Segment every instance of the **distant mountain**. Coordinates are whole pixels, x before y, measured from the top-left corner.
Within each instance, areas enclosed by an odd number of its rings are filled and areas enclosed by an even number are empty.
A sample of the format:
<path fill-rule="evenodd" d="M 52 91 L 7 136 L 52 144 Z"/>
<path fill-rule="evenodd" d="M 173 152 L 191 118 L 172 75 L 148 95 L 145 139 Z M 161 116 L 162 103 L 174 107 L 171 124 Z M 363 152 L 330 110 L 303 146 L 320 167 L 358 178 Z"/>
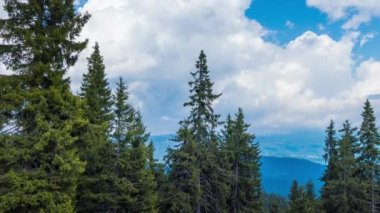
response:
<path fill-rule="evenodd" d="M 262 157 L 262 169 L 263 188 L 265 192 L 272 193 L 276 193 L 284 196 L 288 195 L 292 181 L 295 180 L 304 185 L 308 180 L 312 180 L 315 186 L 316 191 L 319 195 L 319 191 L 322 186 L 320 179 L 325 169 L 325 166 L 317 163 L 312 162 L 308 160 L 291 158 L 277 157 Z"/>
<path fill-rule="evenodd" d="M 312 156 L 314 150 L 318 150 L 321 148 L 314 145 L 319 142 L 320 136 L 317 134 L 313 136 L 308 136 L 314 140 L 311 144 L 312 148 L 306 148 L 310 140 L 302 142 L 298 142 L 298 140 L 308 138 L 305 136 L 299 136 L 291 134 L 284 137 L 278 135 L 274 136 L 268 136 L 258 137 L 264 157 L 262 157 L 262 168 L 263 188 L 265 192 L 279 194 L 283 196 L 287 196 L 289 192 L 290 187 L 293 180 L 297 180 L 300 184 L 305 184 L 308 180 L 312 180 L 315 186 L 316 192 L 318 193 L 322 185 L 320 179 L 326 166 L 321 164 L 304 159 L 294 158 L 291 156 L 300 156 L 305 155 Z M 175 135 L 159 135 L 157 136 L 150 136 L 155 146 L 155 150 L 154 157 L 161 162 L 166 153 L 167 148 L 175 145 L 175 142 L 170 141 Z M 271 148 L 269 153 L 274 156 L 266 156 L 269 152 L 264 150 Z M 305 150 L 309 152 L 311 153 L 305 153 Z M 287 146 L 289 148 L 283 148 Z"/>

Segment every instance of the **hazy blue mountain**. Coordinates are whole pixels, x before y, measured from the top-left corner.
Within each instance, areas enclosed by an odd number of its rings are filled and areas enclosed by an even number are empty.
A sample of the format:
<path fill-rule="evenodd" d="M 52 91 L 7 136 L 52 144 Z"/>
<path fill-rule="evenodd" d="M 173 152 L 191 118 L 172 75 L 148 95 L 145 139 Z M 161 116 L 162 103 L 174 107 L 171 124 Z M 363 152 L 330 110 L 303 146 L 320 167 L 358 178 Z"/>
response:
<path fill-rule="evenodd" d="M 287 197 L 292 181 L 295 179 L 304 185 L 308 180 L 312 180 L 316 187 L 317 193 L 322 185 L 320 178 L 322 176 L 325 166 L 317 162 L 323 162 L 321 157 L 323 150 L 323 143 L 324 134 L 319 132 L 304 132 L 302 133 L 298 133 L 275 135 L 258 136 L 256 141 L 259 141 L 263 156 L 262 159 L 262 165 L 263 187 L 266 192 L 279 194 Z M 176 145 L 174 144 L 176 143 L 169 140 L 175 136 L 173 135 L 157 135 L 155 136 L 151 136 L 155 146 L 155 158 L 162 162 L 168 147 Z"/>
<path fill-rule="evenodd" d="M 320 180 L 326 166 L 316 163 L 312 162 L 308 160 L 292 158 L 276 157 L 268 157 L 264 156 L 262 159 L 262 166 L 263 188 L 265 192 L 272 193 L 276 193 L 284 196 L 288 195 L 291 184 L 293 180 L 297 180 L 299 183 L 304 184 L 309 180 L 312 180 L 315 186 L 316 192 L 318 192 L 322 186 L 322 182 Z"/>
<path fill-rule="evenodd" d="M 324 141 L 325 135 L 324 131 L 303 131 L 301 132 L 296 132 L 284 134 L 258 135 L 256 139 L 259 142 L 262 153 L 262 155 L 267 156 L 286 157 L 306 159 L 315 162 L 322 164 L 324 163 L 322 156 L 323 154 Z"/>
<path fill-rule="evenodd" d="M 325 135 L 324 131 L 303 131 L 301 132 L 296 132 L 284 134 L 261 135 L 257 135 L 256 140 L 259 142 L 262 154 L 264 156 L 288 157 L 295 158 L 307 159 L 314 162 L 324 164 L 322 156 L 323 155 L 324 139 Z M 174 137 L 174 135 L 156 135 L 151 137 L 154 142 L 156 147 L 156 151 L 155 155 L 156 159 L 161 160 L 164 155 L 166 150 L 168 146 L 172 146 L 176 143 L 169 141 L 169 139 Z"/>

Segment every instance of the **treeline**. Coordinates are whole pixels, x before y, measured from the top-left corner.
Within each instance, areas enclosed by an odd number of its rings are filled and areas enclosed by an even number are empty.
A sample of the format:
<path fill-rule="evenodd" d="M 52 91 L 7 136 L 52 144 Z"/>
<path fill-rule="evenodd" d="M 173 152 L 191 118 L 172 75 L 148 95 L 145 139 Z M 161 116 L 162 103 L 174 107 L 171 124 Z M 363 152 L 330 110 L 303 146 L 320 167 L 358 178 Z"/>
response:
<path fill-rule="evenodd" d="M 294 182 L 288 201 L 275 195 L 267 195 L 262 192 L 260 169 L 260 151 L 254 135 L 249 133 L 242 108 L 223 122 L 213 108 L 213 104 L 221 95 L 214 92 L 205 53 L 201 51 L 190 83 L 189 100 L 183 105 L 190 110 L 188 116 L 179 123 L 179 128 L 173 140 L 174 148 L 168 149 L 164 164 L 157 163 L 153 157 L 154 148 L 139 111 L 130 104 L 127 84 L 120 77 L 113 92 L 109 86 L 99 45 L 96 43 L 88 60 L 88 68 L 83 77 L 80 93 L 75 96 L 70 89 L 70 79 L 64 76 L 75 63 L 80 53 L 87 46 L 88 40 L 79 41 L 78 36 L 91 15 L 79 14 L 75 11 L 74 0 L 30 0 L 26 1 L 6 0 L 4 5 L 9 17 L 0 20 L 0 59 L 14 75 L 0 77 L 0 212 L 226 212 L 377 212 L 379 205 L 379 137 L 372 108 L 367 101 L 363 115 L 364 120 L 358 137 L 348 121 L 344 125 L 341 139 L 337 140 L 333 122 L 328 126 L 325 157 L 328 166 L 323 178 L 325 183 L 319 200 L 311 183 L 301 186 Z"/>
<path fill-rule="evenodd" d="M 229 116 L 221 133 L 217 131 L 222 125 L 211 104 L 221 95 L 213 93 L 213 84 L 210 78 L 205 53 L 201 53 L 190 83 L 190 99 L 183 105 L 191 110 L 188 117 L 183 120 L 175 137 L 176 147 L 168 151 L 165 165 L 157 163 L 153 158 L 154 147 L 150 141 L 140 113 L 130 103 L 126 83 L 120 77 L 114 92 L 110 88 L 99 46 L 96 43 L 88 60 L 88 69 L 83 78 L 79 95 L 74 95 L 70 90 L 70 79 L 65 76 L 70 67 L 74 66 L 80 53 L 87 46 L 88 40 L 79 41 L 78 37 L 83 27 L 90 18 L 89 14 L 78 14 L 74 7 L 74 0 L 33 0 L 25 1 L 7 0 L 4 7 L 9 17 L 0 20 L 0 59 L 14 75 L 0 77 L 0 212 L 228 212 L 243 212 L 260 211 L 262 207 L 262 196 L 260 172 L 260 150 L 252 135 L 247 132 L 249 125 L 245 123 L 243 111 L 239 109 L 235 116 Z"/>
<path fill-rule="evenodd" d="M 326 130 L 325 151 L 324 157 L 328 165 L 322 179 L 324 183 L 321 194 L 321 200 L 324 208 L 328 213 L 339 212 L 380 212 L 380 142 L 380 138 L 376 122 L 374 111 L 369 101 L 366 100 L 362 114 L 362 122 L 359 129 L 352 126 L 349 121 L 345 121 L 342 127 L 339 131 L 340 135 L 339 140 L 336 132 L 334 123 L 332 120 Z"/>
<path fill-rule="evenodd" d="M 334 121 L 332 119 L 326 130 L 325 149 L 324 158 L 327 164 L 326 169 L 321 179 L 324 183 L 321 192 L 320 198 L 316 198 L 311 181 L 305 186 L 299 186 L 296 180 L 292 185 L 289 196 L 289 211 L 294 213 L 313 212 L 335 213 L 339 212 L 346 213 L 356 212 L 360 213 L 365 212 L 375 213 L 380 211 L 380 137 L 378 129 L 376 125 L 375 113 L 368 99 L 364 105 L 362 116 L 362 122 L 359 128 L 353 127 L 347 119 L 343 124 L 338 134 L 336 130 Z"/>

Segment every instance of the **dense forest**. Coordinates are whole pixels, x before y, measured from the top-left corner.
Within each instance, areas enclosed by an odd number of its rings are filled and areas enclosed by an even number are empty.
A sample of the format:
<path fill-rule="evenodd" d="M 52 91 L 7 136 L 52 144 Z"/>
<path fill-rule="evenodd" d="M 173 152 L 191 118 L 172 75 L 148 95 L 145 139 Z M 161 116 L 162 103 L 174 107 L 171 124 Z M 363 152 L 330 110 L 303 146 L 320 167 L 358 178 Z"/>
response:
<path fill-rule="evenodd" d="M 368 100 L 364 103 L 360 128 L 353 127 L 347 120 L 337 132 L 334 121 L 327 126 L 324 158 L 328 166 L 322 178 L 324 185 L 320 193 L 315 191 L 313 184 L 300 185 L 295 180 L 290 189 L 288 198 L 266 193 L 262 190 L 260 167 L 261 153 L 255 135 L 251 134 L 242 109 L 223 119 L 213 110 L 213 104 L 221 95 L 214 92 L 206 55 L 201 51 L 191 75 L 192 79 L 189 83 L 189 99 L 183 104 L 190 112 L 179 124 L 177 134 L 171 139 L 175 146 L 167 150 L 164 165 L 153 158 L 154 148 L 140 112 L 130 103 L 127 83 L 121 76 L 116 83 L 116 89 L 112 91 L 107 78 L 100 45 L 95 42 L 92 53 L 88 58 L 88 68 L 83 77 L 80 92 L 75 95 L 70 88 L 70 79 L 64 76 L 69 68 L 74 66 L 81 51 L 87 47 L 88 40 L 78 41 L 82 28 L 90 18 L 90 14 L 77 12 L 73 0 L 5 0 L 5 10 L 8 14 L 7 19 L 0 19 L 0 60 L 14 75 L 0 75 L 0 212 L 198 212 L 273 212 L 306 213 L 321 212 L 331 213 L 368 212 L 380 212 L 380 137 L 373 108 Z"/>

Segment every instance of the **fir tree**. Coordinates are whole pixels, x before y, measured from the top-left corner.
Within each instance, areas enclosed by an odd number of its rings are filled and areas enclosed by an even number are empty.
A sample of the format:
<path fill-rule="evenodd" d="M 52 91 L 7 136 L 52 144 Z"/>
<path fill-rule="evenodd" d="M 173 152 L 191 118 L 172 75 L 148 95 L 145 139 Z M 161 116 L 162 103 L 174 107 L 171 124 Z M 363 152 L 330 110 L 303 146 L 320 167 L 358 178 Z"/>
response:
<path fill-rule="evenodd" d="M 324 185 L 322 188 L 321 197 L 323 205 L 327 212 L 329 212 L 328 210 L 333 208 L 334 204 L 334 200 L 332 194 L 329 193 L 329 190 L 330 182 L 338 179 L 337 174 L 337 159 L 338 161 L 337 154 L 337 146 L 336 131 L 334 126 L 334 122 L 335 121 L 331 120 L 329 125 L 326 130 L 325 149 L 325 155 L 323 156 L 327 164 L 327 166 L 322 178 L 322 181 L 324 181 Z"/>
<path fill-rule="evenodd" d="M 359 176 L 364 182 L 367 188 L 367 197 L 369 205 L 365 210 L 374 213 L 380 210 L 379 206 L 380 202 L 380 181 L 379 183 L 380 177 L 379 163 L 380 155 L 379 147 L 380 145 L 380 138 L 376 124 L 376 120 L 373 109 L 368 99 L 364 105 L 362 116 L 363 120 L 359 132 L 359 138 L 360 142 L 359 153 L 359 161 L 360 167 Z"/>
<path fill-rule="evenodd" d="M 117 199 L 112 199 L 115 194 L 117 185 L 123 185 L 127 191 L 131 188 L 127 186 L 127 182 L 120 182 L 115 173 L 115 162 L 117 159 L 117 153 L 115 153 L 115 144 L 111 143 L 109 133 L 112 116 L 111 109 L 112 105 L 111 90 L 109 89 L 108 82 L 105 75 L 105 67 L 103 63 L 103 59 L 100 53 L 98 42 L 94 47 L 94 51 L 88 59 L 88 73 L 83 75 L 83 79 L 80 96 L 84 99 L 85 105 L 84 109 L 86 117 L 92 125 L 98 131 L 88 136 L 87 140 L 92 141 L 81 148 L 81 156 L 87 163 L 85 172 L 79 183 L 78 192 L 78 211 L 106 211 L 118 208 L 118 204 Z"/>
<path fill-rule="evenodd" d="M 355 135 L 356 128 L 352 128 L 350 123 L 347 120 L 343 125 L 343 129 L 339 131 L 342 132 L 342 139 L 338 142 L 336 170 L 337 178 L 330 181 L 328 185 L 324 187 L 324 193 L 328 194 L 330 199 L 328 208 L 326 208 L 326 212 L 363 212 L 365 203 L 363 199 L 365 195 L 363 192 L 363 187 L 360 182 L 356 175 L 358 168 L 357 160 L 355 158 L 355 150 L 357 146 L 357 139 Z"/>
<path fill-rule="evenodd" d="M 133 200 L 131 196 L 132 192 L 135 192 L 136 190 L 131 182 L 127 177 L 131 171 L 128 170 L 129 163 L 129 150 L 131 146 L 127 140 L 126 141 L 127 132 L 131 126 L 133 121 L 135 112 L 131 105 L 128 102 L 129 95 L 127 91 L 127 87 L 125 83 L 121 77 L 119 79 L 114 97 L 113 130 L 114 128 L 113 139 L 116 147 L 115 148 L 116 159 L 115 160 L 115 173 L 117 180 L 117 185 L 115 186 L 117 193 L 115 193 L 114 198 L 118 202 L 119 210 L 124 210 L 128 209 Z"/>
<path fill-rule="evenodd" d="M 177 132 L 175 140 L 181 143 L 174 148 L 169 148 L 167 156 L 165 157 L 169 168 L 168 180 L 167 185 L 163 186 L 165 193 L 162 195 L 164 199 L 161 204 L 161 208 L 166 209 L 167 212 L 181 212 L 190 213 L 195 211 L 201 195 L 200 186 L 198 180 L 200 169 L 197 165 L 197 145 L 192 136 L 190 129 L 184 124 Z"/>
<path fill-rule="evenodd" d="M 88 14 L 81 15 L 75 12 L 73 1 L 31 1 L 6 0 L 4 8 L 8 14 L 8 18 L 0 20 L 0 34 L 1 40 L 0 53 L 2 62 L 11 70 L 17 73 L 21 79 L 21 89 L 17 95 L 21 104 L 15 115 L 15 124 L 17 128 L 17 133 L 5 136 L 0 136 L 1 187 L 0 194 L 0 212 L 40 212 L 45 211 L 74 212 L 76 186 L 79 176 L 84 170 L 85 163 L 79 159 L 77 147 L 80 142 L 77 129 L 86 128 L 87 124 L 82 115 L 80 100 L 71 94 L 69 87 L 69 80 L 62 78 L 68 68 L 74 65 L 80 52 L 85 48 L 87 41 L 79 42 L 77 40 L 82 28 L 89 18 Z"/>
<path fill-rule="evenodd" d="M 305 204 L 304 199 L 304 195 L 302 187 L 300 186 L 296 180 L 294 180 L 291 186 L 289 197 L 289 213 L 302 213 L 306 212 Z"/>
<path fill-rule="evenodd" d="M 86 106 L 85 110 L 87 118 L 89 119 L 92 124 L 101 125 L 108 125 L 105 127 L 109 128 L 110 122 L 112 118 L 111 108 L 112 106 L 112 98 L 105 72 L 105 67 L 103 63 L 103 57 L 101 56 L 98 43 L 96 43 L 94 47 L 94 51 L 88 59 L 88 73 L 83 75 L 83 80 L 81 88 L 81 96 L 86 100 Z"/>
<path fill-rule="evenodd" d="M 316 197 L 314 186 L 313 182 L 310 179 L 306 184 L 305 189 L 305 193 L 304 191 L 305 196 L 305 200 L 306 210 L 307 213 L 314 213 L 319 212 L 318 203 Z"/>
<path fill-rule="evenodd" d="M 190 90 L 190 101 L 183 105 L 190 108 L 190 114 L 187 119 L 181 122 L 181 127 L 177 134 L 175 141 L 180 143 L 179 147 L 175 150 L 170 150 L 167 158 L 171 168 L 170 180 L 173 188 L 178 189 L 176 193 L 181 199 L 181 204 L 174 201 L 172 206 L 176 206 L 183 208 L 190 212 L 213 211 L 222 211 L 224 201 L 221 197 L 225 188 L 220 177 L 224 176 L 217 161 L 219 148 L 219 143 L 216 136 L 215 129 L 218 125 L 218 119 L 219 115 L 215 114 L 213 109 L 212 104 L 220 95 L 213 92 L 213 84 L 210 79 L 206 56 L 202 50 L 199 59 L 196 63 L 196 72 L 191 73 L 194 80 L 189 82 Z"/>
<path fill-rule="evenodd" d="M 132 125 L 131 125 L 126 134 L 126 139 L 125 139 L 130 147 L 126 153 L 127 164 L 123 176 L 127 178 L 132 184 L 135 189 L 132 193 L 131 196 L 133 200 L 127 208 L 127 212 L 157 212 L 157 200 L 156 185 L 154 171 L 152 167 L 153 151 L 153 146 L 148 144 L 149 136 L 144 125 L 143 126 L 141 114 L 137 111 L 134 116 Z"/>
<path fill-rule="evenodd" d="M 126 142 L 125 139 L 126 134 L 133 121 L 133 116 L 134 118 L 135 111 L 132 106 L 128 103 L 129 95 L 127 91 L 127 87 L 124 82 L 121 76 L 118 83 L 117 84 L 116 92 L 114 96 L 114 105 L 115 103 L 114 112 L 114 119 L 113 126 L 114 130 L 113 137 L 117 144 L 119 152 L 121 148 L 126 146 L 124 143 Z"/>
<path fill-rule="evenodd" d="M 230 194 L 228 199 L 229 203 L 229 212 L 262 212 L 262 200 L 260 166 L 260 152 L 258 144 L 254 142 L 255 136 L 247 132 L 249 127 L 249 125 L 244 122 L 244 115 L 242 109 L 239 110 L 234 121 L 231 120 L 230 115 L 227 119 L 225 130 L 225 143 L 224 148 L 227 155 L 228 162 L 231 178 L 229 182 L 231 187 Z"/>

